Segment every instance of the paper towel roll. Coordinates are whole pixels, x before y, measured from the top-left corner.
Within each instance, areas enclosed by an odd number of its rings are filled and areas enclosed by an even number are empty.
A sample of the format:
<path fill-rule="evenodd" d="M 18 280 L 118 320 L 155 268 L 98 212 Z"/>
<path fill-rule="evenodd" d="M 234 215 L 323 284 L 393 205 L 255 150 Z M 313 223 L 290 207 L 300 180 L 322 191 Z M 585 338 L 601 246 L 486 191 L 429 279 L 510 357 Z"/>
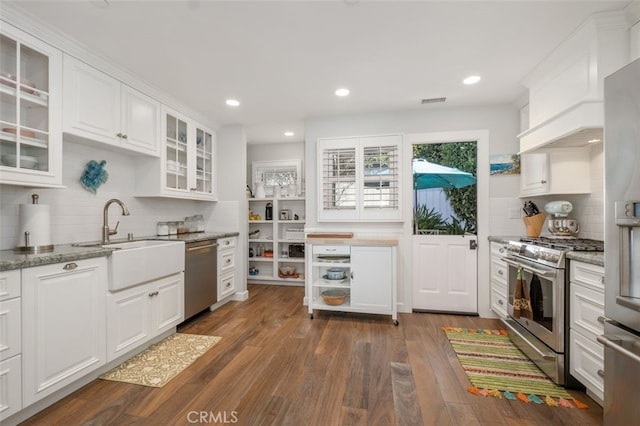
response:
<path fill-rule="evenodd" d="M 19 207 L 19 224 L 18 247 L 26 246 L 25 236 L 25 232 L 29 231 L 29 246 L 32 247 L 51 245 L 50 222 L 50 212 L 49 205 L 31 204 L 21 204 Z"/>

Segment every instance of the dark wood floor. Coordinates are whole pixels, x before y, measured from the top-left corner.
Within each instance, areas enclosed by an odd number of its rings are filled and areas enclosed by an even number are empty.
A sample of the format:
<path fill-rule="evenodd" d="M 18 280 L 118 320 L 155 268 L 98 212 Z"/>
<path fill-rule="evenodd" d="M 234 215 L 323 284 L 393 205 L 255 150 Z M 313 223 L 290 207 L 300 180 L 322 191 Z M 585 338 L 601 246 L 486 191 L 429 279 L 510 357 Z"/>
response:
<path fill-rule="evenodd" d="M 546 425 L 602 425 L 602 409 L 583 393 L 572 391 L 573 395 L 590 405 L 588 410 L 558 408 L 472 395 L 466 391 L 469 383 L 441 328 L 445 326 L 500 328 L 499 321 L 461 316 L 426 314 L 399 314 L 400 327 L 393 326 L 390 317 L 320 312 L 311 320 L 302 304 L 304 288 L 251 285 L 249 301 L 229 303 L 215 312 L 208 312 L 181 327 L 179 332 L 222 336 L 221 341 L 165 387 L 159 389 L 101 380 L 96 380 L 25 422 L 30 425 L 74 424 L 113 425 L 131 424 L 164 425 L 213 424 L 266 425 Z"/>

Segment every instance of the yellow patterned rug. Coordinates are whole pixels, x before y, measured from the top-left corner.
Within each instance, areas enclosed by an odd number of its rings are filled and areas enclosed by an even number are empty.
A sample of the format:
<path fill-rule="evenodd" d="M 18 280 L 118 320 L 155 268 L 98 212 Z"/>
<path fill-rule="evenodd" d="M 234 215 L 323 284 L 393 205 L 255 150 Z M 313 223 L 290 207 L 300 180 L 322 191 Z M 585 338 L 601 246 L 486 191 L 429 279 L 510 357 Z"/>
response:
<path fill-rule="evenodd" d="M 208 350 L 221 340 L 222 337 L 176 333 L 150 346 L 144 351 L 128 360 L 112 370 L 100 376 L 101 379 L 124 382 L 152 387 L 162 387 L 191 364 Z"/>

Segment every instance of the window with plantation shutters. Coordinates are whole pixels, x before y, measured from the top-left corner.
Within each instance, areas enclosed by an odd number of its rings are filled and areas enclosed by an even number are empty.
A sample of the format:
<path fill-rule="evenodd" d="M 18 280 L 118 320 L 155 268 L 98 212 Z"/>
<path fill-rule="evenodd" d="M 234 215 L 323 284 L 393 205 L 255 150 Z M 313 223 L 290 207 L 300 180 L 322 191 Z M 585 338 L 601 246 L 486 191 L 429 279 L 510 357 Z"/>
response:
<path fill-rule="evenodd" d="M 400 196 L 401 192 L 400 179 L 401 145 L 402 137 L 398 135 L 319 139 L 318 143 L 318 221 L 401 221 L 402 217 Z"/>
<path fill-rule="evenodd" d="M 322 205 L 324 210 L 355 210 L 357 198 L 356 195 L 356 152 L 355 148 L 334 148 L 324 150 L 322 157 L 322 192 L 321 197 Z"/>
<path fill-rule="evenodd" d="M 399 150 L 397 145 L 390 145 L 392 146 L 368 147 L 363 148 L 363 207 L 366 209 L 399 209 L 399 191 L 398 184 L 399 176 L 398 163 L 399 159 L 398 156 Z"/>

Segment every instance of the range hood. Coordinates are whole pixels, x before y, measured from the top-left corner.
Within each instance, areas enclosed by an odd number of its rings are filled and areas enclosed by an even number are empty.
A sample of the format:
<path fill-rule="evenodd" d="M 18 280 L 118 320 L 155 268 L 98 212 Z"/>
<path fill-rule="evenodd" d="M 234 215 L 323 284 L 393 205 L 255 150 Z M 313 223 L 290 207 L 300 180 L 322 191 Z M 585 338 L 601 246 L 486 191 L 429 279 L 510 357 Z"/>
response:
<path fill-rule="evenodd" d="M 555 148 L 583 147 L 593 143 L 601 142 L 603 138 L 604 110 L 603 101 L 591 101 L 580 103 L 545 121 L 519 134 L 520 144 L 520 153 L 525 153 L 540 149 Z"/>

